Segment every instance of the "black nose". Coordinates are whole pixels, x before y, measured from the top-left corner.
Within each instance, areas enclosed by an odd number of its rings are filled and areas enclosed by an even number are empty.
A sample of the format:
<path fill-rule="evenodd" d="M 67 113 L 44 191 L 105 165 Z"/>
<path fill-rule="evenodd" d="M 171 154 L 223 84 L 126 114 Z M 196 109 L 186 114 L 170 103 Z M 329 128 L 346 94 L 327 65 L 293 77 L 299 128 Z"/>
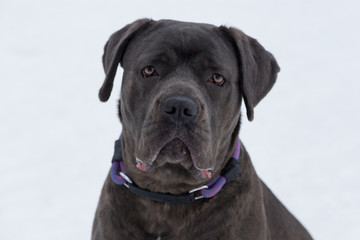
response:
<path fill-rule="evenodd" d="M 183 122 L 191 120 L 193 120 L 196 116 L 198 112 L 198 107 L 197 103 L 193 100 L 187 97 L 183 96 L 171 96 L 164 99 L 163 100 L 161 104 L 161 110 L 165 117 L 169 118 L 174 121 L 178 122 L 179 121 Z"/>

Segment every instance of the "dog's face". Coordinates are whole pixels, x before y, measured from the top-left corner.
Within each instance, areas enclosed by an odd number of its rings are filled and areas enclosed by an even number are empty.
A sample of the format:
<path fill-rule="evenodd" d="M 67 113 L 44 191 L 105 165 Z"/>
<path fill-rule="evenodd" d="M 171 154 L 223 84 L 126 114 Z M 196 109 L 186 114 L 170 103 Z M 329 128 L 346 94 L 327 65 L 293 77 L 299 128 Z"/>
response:
<path fill-rule="evenodd" d="M 147 170 L 167 164 L 178 164 L 187 169 L 196 177 L 209 177 L 214 169 L 220 145 L 228 140 L 239 120 L 240 102 L 240 97 L 238 71 L 236 56 L 230 43 L 226 41 L 218 29 L 211 26 L 173 22 L 158 22 L 141 31 L 130 43 L 123 58 L 124 75 L 121 94 L 121 111 L 123 127 L 130 128 L 136 145 L 135 154 L 140 169 Z"/>
<path fill-rule="evenodd" d="M 123 127 L 123 136 L 126 140 L 125 151 L 128 155 L 127 164 L 130 171 L 143 176 L 144 181 L 159 181 L 166 185 L 186 184 L 194 185 L 207 180 L 219 172 L 231 155 L 232 148 L 239 131 L 241 98 L 245 99 L 249 120 L 253 119 L 253 109 L 272 87 L 279 69 L 273 57 L 255 41 L 238 30 L 209 25 L 163 20 L 158 22 L 145 19 L 132 23 L 113 35 L 106 45 L 103 60 L 107 76 L 99 95 L 101 100 L 106 101 L 109 97 L 117 66 L 120 62 L 124 70 L 119 111 Z"/>

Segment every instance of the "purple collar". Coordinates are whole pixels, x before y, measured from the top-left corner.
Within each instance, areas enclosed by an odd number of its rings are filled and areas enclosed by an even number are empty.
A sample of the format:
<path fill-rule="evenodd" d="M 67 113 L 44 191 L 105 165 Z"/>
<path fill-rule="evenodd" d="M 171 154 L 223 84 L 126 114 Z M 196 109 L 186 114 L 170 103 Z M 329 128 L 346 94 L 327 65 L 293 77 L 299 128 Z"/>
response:
<path fill-rule="evenodd" d="M 127 187 L 133 193 L 152 200 L 160 202 L 164 202 L 178 204 L 188 204 L 195 200 L 203 198 L 212 198 L 221 190 L 225 183 L 230 181 L 237 177 L 241 172 L 240 164 L 239 160 L 240 152 L 240 141 L 241 140 L 237 139 L 236 145 L 232 156 L 225 167 L 222 171 L 220 175 L 216 178 L 204 185 L 194 189 L 186 193 L 177 195 L 165 193 L 161 193 L 153 192 L 143 189 L 139 187 L 126 175 L 126 171 L 124 165 L 122 161 L 121 140 L 120 139 L 115 142 L 115 150 L 114 155 L 112 161 L 112 165 L 110 173 L 113 181 L 115 183 L 118 185 L 123 185 Z"/>

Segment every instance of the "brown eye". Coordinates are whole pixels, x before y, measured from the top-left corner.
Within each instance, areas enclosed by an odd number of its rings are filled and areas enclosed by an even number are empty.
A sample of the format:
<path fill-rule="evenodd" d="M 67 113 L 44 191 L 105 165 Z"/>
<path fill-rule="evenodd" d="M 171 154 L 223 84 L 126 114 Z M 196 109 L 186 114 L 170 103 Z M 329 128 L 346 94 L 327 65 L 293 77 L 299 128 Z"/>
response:
<path fill-rule="evenodd" d="M 142 74 L 144 78 L 148 78 L 151 77 L 156 76 L 158 75 L 154 67 L 155 66 L 148 66 L 146 67 L 142 70 Z"/>
<path fill-rule="evenodd" d="M 224 84 L 225 80 L 225 79 L 222 75 L 218 74 L 214 74 L 210 80 L 210 82 L 212 82 L 219 86 L 222 86 Z"/>

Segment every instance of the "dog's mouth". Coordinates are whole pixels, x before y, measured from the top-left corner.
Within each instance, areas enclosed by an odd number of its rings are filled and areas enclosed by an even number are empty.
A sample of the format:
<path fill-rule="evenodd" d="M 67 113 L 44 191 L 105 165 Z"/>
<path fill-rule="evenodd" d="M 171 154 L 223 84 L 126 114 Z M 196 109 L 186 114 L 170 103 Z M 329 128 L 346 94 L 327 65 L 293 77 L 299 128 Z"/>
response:
<path fill-rule="evenodd" d="M 181 164 L 185 165 L 184 167 L 186 167 L 186 162 L 191 154 L 189 149 L 185 143 L 178 138 L 174 138 L 174 139 L 170 141 L 162 148 L 160 150 L 156 160 L 161 165 L 167 162 L 174 164 L 180 163 Z"/>
<path fill-rule="evenodd" d="M 136 158 L 136 167 L 140 170 L 145 172 L 150 171 L 157 169 L 164 169 L 164 171 L 168 171 L 171 169 L 179 169 L 179 167 L 184 170 L 187 170 L 193 177 L 197 179 L 202 178 L 211 178 L 213 169 L 212 167 L 202 168 L 197 166 L 198 158 L 201 157 L 201 153 L 196 152 L 198 148 L 192 145 L 186 144 L 183 140 L 178 137 L 175 137 L 166 142 L 161 147 L 152 146 L 152 150 L 153 156 L 151 156 L 147 159 Z"/>

